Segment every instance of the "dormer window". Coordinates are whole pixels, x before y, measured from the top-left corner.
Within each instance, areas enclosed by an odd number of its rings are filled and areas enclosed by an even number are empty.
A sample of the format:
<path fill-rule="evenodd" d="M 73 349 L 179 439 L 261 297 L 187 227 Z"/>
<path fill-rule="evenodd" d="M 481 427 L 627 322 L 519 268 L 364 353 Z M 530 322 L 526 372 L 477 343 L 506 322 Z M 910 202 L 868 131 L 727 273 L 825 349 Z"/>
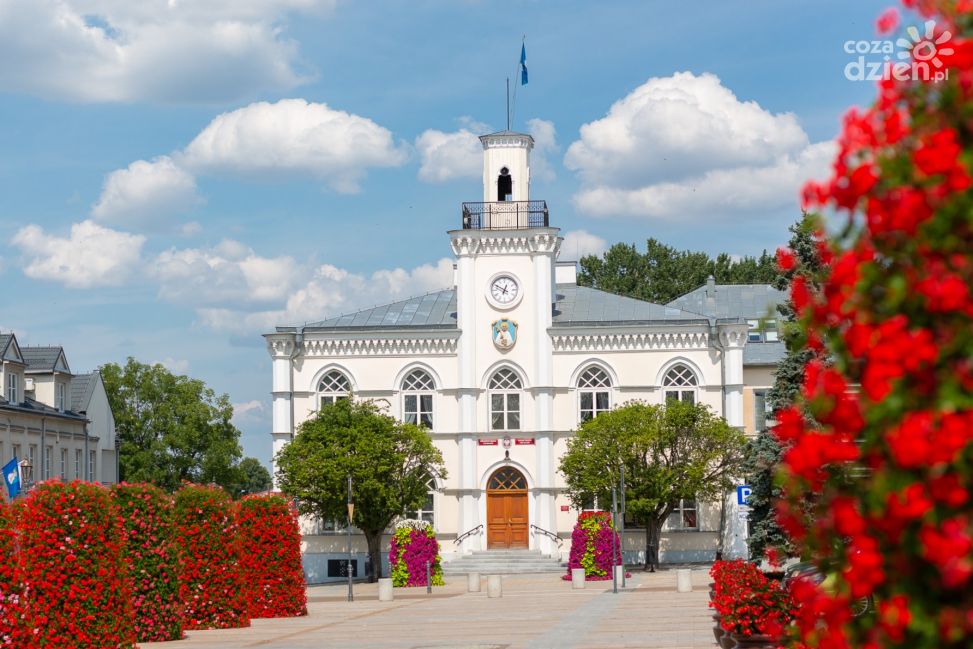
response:
<path fill-rule="evenodd" d="M 7 390 L 6 397 L 9 403 L 14 404 L 18 404 L 19 402 L 18 394 L 19 390 L 19 376 L 13 373 L 8 370 L 7 377 Z"/>
<path fill-rule="evenodd" d="M 497 201 L 509 201 L 513 200 L 512 193 L 512 178 L 507 167 L 505 166 L 500 169 L 500 174 L 497 181 L 498 193 Z"/>

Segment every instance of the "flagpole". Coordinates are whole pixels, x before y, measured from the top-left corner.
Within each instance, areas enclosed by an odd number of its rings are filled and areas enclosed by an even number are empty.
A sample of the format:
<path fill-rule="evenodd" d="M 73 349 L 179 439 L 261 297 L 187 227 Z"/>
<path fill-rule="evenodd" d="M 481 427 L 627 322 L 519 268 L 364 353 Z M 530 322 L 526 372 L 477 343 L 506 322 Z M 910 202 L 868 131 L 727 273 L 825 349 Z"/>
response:
<path fill-rule="evenodd" d="M 509 131 L 510 129 L 510 98 L 509 81 L 509 77 L 507 77 L 506 82 L 506 130 Z"/>

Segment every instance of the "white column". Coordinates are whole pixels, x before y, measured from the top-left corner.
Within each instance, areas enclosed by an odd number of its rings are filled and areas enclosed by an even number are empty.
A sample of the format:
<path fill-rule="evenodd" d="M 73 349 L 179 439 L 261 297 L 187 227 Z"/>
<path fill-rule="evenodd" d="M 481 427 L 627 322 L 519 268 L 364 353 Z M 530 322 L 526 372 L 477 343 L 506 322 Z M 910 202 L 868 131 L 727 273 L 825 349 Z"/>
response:
<path fill-rule="evenodd" d="M 292 439 L 293 433 L 292 401 L 293 395 L 291 364 L 296 345 L 295 336 L 291 334 L 272 334 L 267 337 L 268 351 L 272 358 L 272 447 L 274 456 Z M 276 474 L 276 463 L 272 458 L 272 473 L 274 490 L 279 487 Z"/>
<path fill-rule="evenodd" d="M 477 447 L 474 435 L 476 431 L 476 401 L 477 391 L 476 376 L 475 295 L 475 271 L 472 250 L 469 245 L 462 247 L 454 239 L 454 250 L 457 254 L 457 321 L 460 334 L 458 345 L 459 388 L 458 392 L 459 412 L 458 440 L 460 459 L 458 480 L 461 493 L 459 505 L 457 534 L 461 534 L 479 525 L 479 507 L 473 492 L 477 487 Z M 460 551 L 464 553 L 481 548 L 484 535 L 472 535 L 463 541 Z"/>
<path fill-rule="evenodd" d="M 744 428 L 743 407 L 743 349 L 747 341 L 747 324 L 742 324 L 722 326 L 720 332 L 720 340 L 723 346 L 724 362 L 725 418 L 728 424 L 740 429 Z M 725 528 L 724 553 L 726 558 L 746 558 L 748 554 L 746 522 L 738 505 L 735 488 L 726 496 L 727 502 L 726 511 L 729 521 Z"/>
<path fill-rule="evenodd" d="M 556 234 L 549 236 L 537 237 L 534 243 L 536 252 L 533 256 L 534 278 L 538 298 L 535 303 L 536 332 L 534 336 L 536 381 L 534 393 L 535 413 L 535 435 L 537 476 L 535 487 L 539 489 L 534 523 L 541 528 L 556 533 L 553 508 L 554 498 L 550 490 L 554 487 L 553 414 L 553 367 L 552 344 L 548 329 L 552 325 L 553 273 L 553 263 L 558 244 Z M 538 547 L 544 555 L 553 553 L 555 547 L 551 539 L 544 535 L 537 535 Z"/>

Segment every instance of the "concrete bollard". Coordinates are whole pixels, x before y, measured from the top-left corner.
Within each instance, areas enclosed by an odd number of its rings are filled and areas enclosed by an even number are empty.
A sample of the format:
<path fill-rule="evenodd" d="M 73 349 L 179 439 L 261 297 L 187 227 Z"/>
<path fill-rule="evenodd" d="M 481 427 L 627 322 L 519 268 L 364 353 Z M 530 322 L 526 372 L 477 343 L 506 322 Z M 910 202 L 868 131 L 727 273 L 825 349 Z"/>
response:
<path fill-rule="evenodd" d="M 688 592 L 692 592 L 691 569 L 677 569 L 676 574 L 677 587 L 676 590 L 681 593 Z"/>
<path fill-rule="evenodd" d="M 391 578 L 380 578 L 378 581 L 378 597 L 379 601 L 393 601 L 394 597 L 393 592 L 393 584 Z"/>
<path fill-rule="evenodd" d="M 623 584 L 625 569 L 625 567 L 621 565 L 615 565 L 615 576 L 618 587 L 621 588 Z"/>
<path fill-rule="evenodd" d="M 586 576 L 584 568 L 575 568 L 571 570 L 572 584 L 572 589 L 584 589 L 586 581 L 585 578 Z"/>
<path fill-rule="evenodd" d="M 502 575 L 488 575 L 488 598 L 502 598 Z"/>
<path fill-rule="evenodd" d="M 480 573 L 476 572 L 471 572 L 473 573 L 468 573 L 468 592 L 481 592 L 481 580 Z"/>

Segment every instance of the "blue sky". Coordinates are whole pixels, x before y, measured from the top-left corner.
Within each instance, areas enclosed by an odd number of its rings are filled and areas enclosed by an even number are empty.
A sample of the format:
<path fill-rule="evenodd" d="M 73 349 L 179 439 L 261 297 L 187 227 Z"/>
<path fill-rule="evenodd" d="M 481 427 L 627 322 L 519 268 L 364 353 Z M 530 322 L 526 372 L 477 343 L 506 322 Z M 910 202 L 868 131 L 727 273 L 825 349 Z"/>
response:
<path fill-rule="evenodd" d="M 475 134 L 504 126 L 504 78 L 515 74 L 522 36 L 526 34 L 530 84 L 517 89 L 514 128 L 535 134 L 532 196 L 548 200 L 552 222 L 566 233 L 565 257 L 655 237 L 678 247 L 751 255 L 781 245 L 798 214 L 796 191 L 802 177 L 824 173 L 840 117 L 849 105 L 869 103 L 873 84 L 846 80 L 844 42 L 875 38 L 874 20 L 890 0 L 748 0 L 677 3 L 661 1 L 551 1 L 149 0 L 0 0 L 0 331 L 14 330 L 23 344 L 63 344 L 75 372 L 132 356 L 201 378 L 236 404 L 246 453 L 269 461 L 269 360 L 259 336 L 275 323 L 301 322 L 443 287 L 450 281 L 446 231 L 459 224 L 459 202 L 481 199 Z"/>

